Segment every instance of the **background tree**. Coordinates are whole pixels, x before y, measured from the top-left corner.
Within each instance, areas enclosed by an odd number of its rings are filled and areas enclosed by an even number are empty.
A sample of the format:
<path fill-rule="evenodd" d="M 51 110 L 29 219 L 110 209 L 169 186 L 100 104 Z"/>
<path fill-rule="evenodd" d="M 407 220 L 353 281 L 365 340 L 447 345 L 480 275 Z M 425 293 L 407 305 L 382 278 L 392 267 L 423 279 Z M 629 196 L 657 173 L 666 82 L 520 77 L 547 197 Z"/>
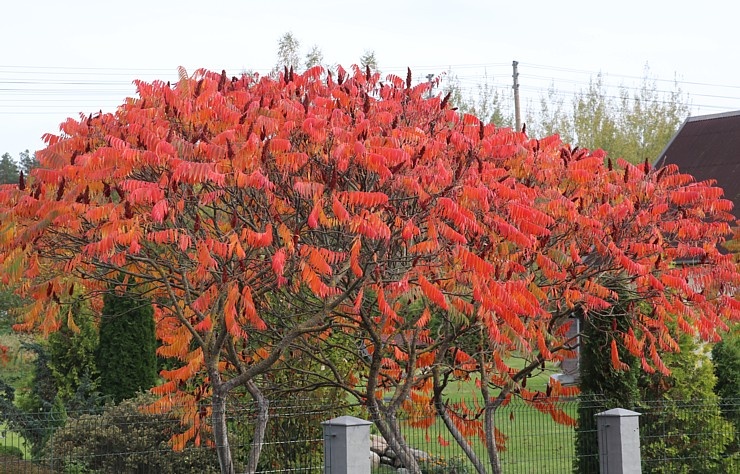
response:
<path fill-rule="evenodd" d="M 726 454 L 730 457 L 734 457 L 736 463 L 740 463 L 740 411 L 737 406 L 740 395 L 740 328 L 736 325 L 723 339 L 712 348 L 712 361 L 717 382 L 714 389 L 719 398 L 723 416 L 735 426 L 735 439 L 727 448 Z"/>
<path fill-rule="evenodd" d="M 689 116 L 690 111 L 687 98 L 676 84 L 672 90 L 665 92 L 659 92 L 656 81 L 650 78 L 647 67 L 644 76 L 638 90 L 631 94 L 626 88 L 622 87 L 619 95 L 619 116 L 618 125 L 621 137 L 619 146 L 611 151 L 612 156 L 630 157 L 633 162 L 640 163 L 646 160 L 653 162 L 668 143 L 684 120 Z"/>
<path fill-rule="evenodd" d="M 532 136 L 547 136 L 559 134 L 565 142 L 572 143 L 575 141 L 575 131 L 573 125 L 573 114 L 571 110 L 565 106 L 565 100 L 553 83 L 548 89 L 546 94 L 540 98 L 539 104 L 539 108 L 536 113 L 529 109 L 527 111 L 526 120 Z M 603 146 L 598 145 L 599 149 Z"/>
<path fill-rule="evenodd" d="M 733 425 L 722 417 L 719 398 L 713 391 L 717 379 L 714 375 L 712 361 L 707 355 L 708 349 L 697 344 L 692 335 L 684 334 L 677 340 L 680 350 L 665 356 L 665 363 L 671 370 L 670 376 L 656 372 L 641 374 L 640 386 L 641 396 L 651 413 L 640 416 L 641 449 L 645 457 L 660 460 L 644 467 L 647 473 L 668 473 L 685 472 L 720 473 L 729 472 L 721 460 L 726 448 L 733 440 Z"/>
<path fill-rule="evenodd" d="M 365 50 L 363 54 L 361 55 L 360 60 L 360 65 L 363 70 L 369 67 L 371 72 L 380 72 L 379 70 L 378 61 L 375 54 L 375 50 Z"/>
<path fill-rule="evenodd" d="M 110 397 L 117 403 L 125 399 L 132 398 L 139 392 L 148 390 L 156 384 L 158 377 L 157 371 L 156 342 L 154 313 L 151 303 L 134 294 L 106 293 L 103 298 L 104 304 L 100 324 L 100 341 L 96 354 L 97 367 L 100 375 L 99 389 L 102 394 Z"/>
<path fill-rule="evenodd" d="M 33 367 L 33 377 L 29 387 L 21 387 L 17 394 L 16 389 L 0 379 L 0 413 L 10 429 L 18 433 L 30 444 L 31 456 L 35 459 L 41 454 L 49 437 L 55 428 L 64 422 L 65 412 L 60 400 L 57 396 L 56 384 L 50 367 L 48 350 L 45 344 L 32 342 L 23 342 L 22 349 L 34 354 Z"/>
<path fill-rule="evenodd" d="M 0 184 L 9 184 L 18 183 L 19 177 L 19 169 L 17 164 L 13 158 L 9 153 L 4 153 L 0 159 Z"/>
<path fill-rule="evenodd" d="M 31 445 L 31 455 L 36 457 L 42 454 L 47 441 L 56 428 L 64 424 L 67 413 L 87 412 L 92 414 L 100 409 L 105 401 L 97 392 L 95 379 L 97 374 L 93 354 L 97 344 L 97 330 L 90 312 L 84 309 L 79 299 L 70 309 L 72 317 L 62 323 L 58 331 L 50 335 L 48 341 L 21 341 L 19 352 L 30 359 L 31 378 L 15 381 L 15 387 L 5 380 L 0 380 L 0 385 L 4 394 L 0 403 L 0 411 L 13 429 L 23 436 Z"/>
<path fill-rule="evenodd" d="M 98 373 L 95 358 L 95 352 L 98 347 L 98 330 L 91 311 L 79 300 L 72 303 L 68 320 L 62 324 L 59 330 L 49 336 L 48 343 L 48 360 L 47 364 L 55 381 L 56 395 L 65 406 L 76 396 L 81 389 L 90 392 L 95 390 L 93 381 L 97 379 Z"/>
<path fill-rule="evenodd" d="M 604 76 L 600 74 L 590 80 L 587 88 L 576 93 L 569 108 L 562 95 L 553 84 L 540 102 L 538 111 L 528 110 L 528 125 L 531 136 L 542 136 L 558 133 L 567 141 L 579 146 L 591 149 L 602 148 L 614 159 L 623 158 L 631 163 L 654 162 L 690 112 L 687 99 L 678 86 L 667 92 L 660 91 L 655 80 L 650 78 L 650 71 L 646 68 L 642 81 L 635 92 L 622 85 L 617 92 L 611 92 L 604 81 Z"/>
<path fill-rule="evenodd" d="M 300 41 L 294 36 L 292 32 L 285 32 L 278 41 L 277 60 L 275 67 L 275 71 L 282 71 L 285 69 L 297 71 L 302 70 L 302 63 L 300 59 Z"/>
<path fill-rule="evenodd" d="M 36 158 L 35 153 L 31 154 L 28 149 L 19 154 L 20 169 L 21 169 L 26 177 L 30 176 L 30 171 L 39 166 L 38 160 Z"/>
<path fill-rule="evenodd" d="M 305 61 L 305 65 L 306 69 L 308 69 L 315 66 L 319 66 L 323 65 L 324 57 L 322 52 L 318 45 L 314 45 L 309 51 L 306 55 Z"/>
<path fill-rule="evenodd" d="M 463 90 L 459 77 L 449 69 L 442 77 L 441 96 L 450 95 L 449 101 L 452 107 L 456 107 L 461 112 L 475 115 L 487 124 L 492 123 L 499 127 L 513 127 L 511 107 L 506 104 L 513 104 L 513 98 L 498 89 L 490 82 L 488 74 L 484 74 L 483 83 L 478 83 L 472 91 Z"/>
<path fill-rule="evenodd" d="M 619 342 L 617 357 L 630 368 L 614 367 L 611 359 L 612 355 L 611 343 L 614 329 L 625 335 L 630 331 L 629 306 L 640 302 L 631 301 L 629 292 L 622 288 L 606 285 L 616 290 L 619 298 L 611 301 L 612 305 L 601 312 L 594 310 L 580 318 L 581 328 L 579 336 L 580 341 L 579 366 L 579 424 L 576 433 L 576 449 L 577 455 L 574 462 L 574 471 L 578 473 L 589 473 L 598 470 L 599 463 L 598 454 L 597 430 L 595 414 L 606 409 L 617 408 L 634 409 L 640 400 L 638 382 L 639 359 L 629 352 L 623 343 Z"/>

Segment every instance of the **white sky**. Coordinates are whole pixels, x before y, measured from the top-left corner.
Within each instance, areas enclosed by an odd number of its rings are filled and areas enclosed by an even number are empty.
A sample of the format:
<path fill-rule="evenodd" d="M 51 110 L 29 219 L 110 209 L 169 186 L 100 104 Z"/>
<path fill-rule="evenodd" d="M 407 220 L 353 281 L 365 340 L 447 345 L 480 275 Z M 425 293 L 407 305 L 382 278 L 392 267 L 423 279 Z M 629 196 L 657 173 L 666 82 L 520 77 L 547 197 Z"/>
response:
<path fill-rule="evenodd" d="M 58 124 L 67 117 L 99 110 L 111 111 L 136 91 L 131 84 L 133 78 L 175 80 L 177 65 L 191 71 L 203 67 L 235 75 L 245 69 L 267 72 L 274 64 L 279 36 L 290 30 L 301 42 L 304 55 L 314 43 L 322 49 L 326 61 L 347 66 L 358 61 L 364 50 L 374 50 L 382 72 L 403 75 L 409 65 L 416 78 L 450 69 L 460 77 L 462 85 L 473 90 L 487 75 L 490 83 L 510 91 L 512 60 L 518 60 L 523 101 L 533 103 L 551 85 L 565 93 L 585 87 L 590 77 L 601 71 L 610 85 L 636 86 L 647 64 L 660 90 L 671 90 L 674 78 L 689 96 L 693 115 L 740 109 L 740 39 L 737 34 L 740 4 L 732 0 L 676 1 L 627 0 L 603 3 L 595 0 L 421 1 L 242 0 L 158 1 L 16 0 L 3 4 L 0 52 L 0 153 L 42 148 L 41 134 L 58 132 Z"/>

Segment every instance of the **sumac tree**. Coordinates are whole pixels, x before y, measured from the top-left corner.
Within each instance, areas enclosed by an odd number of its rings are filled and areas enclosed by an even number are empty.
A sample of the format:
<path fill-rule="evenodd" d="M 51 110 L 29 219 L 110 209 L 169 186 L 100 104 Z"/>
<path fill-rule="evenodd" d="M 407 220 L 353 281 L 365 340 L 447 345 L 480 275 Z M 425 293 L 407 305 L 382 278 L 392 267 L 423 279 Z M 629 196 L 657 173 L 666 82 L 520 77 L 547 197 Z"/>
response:
<path fill-rule="evenodd" d="M 498 471 L 493 411 L 516 393 L 563 422 L 569 420 L 547 400 L 563 391 L 555 386 L 548 395 L 527 391 L 523 382 L 528 373 L 570 348 L 562 323 L 570 312 L 607 308 L 615 295 L 601 283 L 603 275 L 618 276 L 646 301 L 631 312 L 633 332 L 612 331 L 611 342 L 623 341 L 648 370 L 665 370 L 658 352 L 676 346 L 667 322 L 711 340 L 740 310 L 731 293 L 740 280 L 731 260 L 715 250 L 727 229 L 729 202 L 721 199 L 721 190 L 679 174 L 676 168 L 605 164 L 604 153 L 572 150 L 555 137 L 536 140 L 449 109 L 447 98 L 429 97 L 427 83 L 413 85 L 410 70 L 406 78 L 355 69 L 332 76 L 318 66 L 298 75 L 289 70 L 272 78 L 198 71 L 190 78 L 183 70 L 178 84 L 137 82 L 138 97 L 127 100 L 116 112 L 66 120 L 60 136 L 48 135 L 30 184 L 7 185 L 0 192 L 0 261 L 6 279 L 33 301 L 17 329 L 57 331 L 72 295 L 81 290 L 93 298 L 113 289 L 142 294 L 154 302 L 161 356 L 180 358 L 182 366 L 160 373 L 166 382 L 152 390 L 161 396 L 152 411 L 179 405 L 186 431 L 172 439 L 177 449 L 189 441 L 214 440 L 223 472 L 234 472 L 225 419 L 227 395 L 244 388 L 260 408 L 247 469 L 255 471 L 267 422 L 268 402 L 260 385 L 263 376 L 288 352 L 308 343 L 320 349 L 338 341 L 357 362 L 355 372 L 329 371 L 347 390 L 369 406 L 372 418 L 404 464 L 414 473 L 420 470 L 401 435 L 394 412 L 431 403 L 441 412 L 444 380 L 478 373 L 485 409 L 485 423 L 454 413 L 447 424 L 464 446 L 472 436 L 485 436 L 494 471 Z M 515 350 L 530 360 L 523 370 L 509 369 L 505 359 Z M 428 330 L 432 314 L 446 320 L 441 333 Z M 674 261 L 692 257 L 698 265 L 678 268 Z M 463 336 L 475 344 L 457 346 Z"/>

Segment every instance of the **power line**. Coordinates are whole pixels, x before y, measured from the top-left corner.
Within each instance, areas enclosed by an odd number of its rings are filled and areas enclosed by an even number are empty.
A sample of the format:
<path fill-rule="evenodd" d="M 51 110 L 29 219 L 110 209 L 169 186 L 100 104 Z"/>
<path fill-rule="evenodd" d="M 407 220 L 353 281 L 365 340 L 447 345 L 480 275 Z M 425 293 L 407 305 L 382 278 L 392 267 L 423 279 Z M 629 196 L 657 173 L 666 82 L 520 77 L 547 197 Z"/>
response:
<path fill-rule="evenodd" d="M 75 104 L 94 104 L 92 108 L 115 107 L 121 104 L 123 96 L 133 96 L 137 92 L 132 77 L 155 76 L 159 73 L 166 73 L 166 77 L 177 78 L 176 69 L 150 68 L 117 68 L 42 66 L 6 66 L 0 66 L 0 107 L 4 116 L 14 113 L 54 115 L 53 109 L 73 109 Z M 470 74 L 467 70 L 485 68 L 497 69 L 511 66 L 505 63 L 478 63 L 446 66 L 450 80 L 455 81 L 467 95 L 480 94 L 481 88 L 494 91 L 504 98 L 511 95 L 511 85 L 507 77 L 509 73 L 483 74 Z M 591 86 L 594 81 L 571 77 L 550 77 L 545 75 L 523 73 L 520 88 L 528 93 L 524 100 L 530 102 L 549 97 L 572 98 L 581 92 L 574 88 Z M 587 70 L 537 64 L 520 63 L 522 68 L 555 71 L 579 75 L 587 74 L 591 77 L 601 74 L 600 78 L 620 78 L 688 84 L 706 87 L 740 89 L 740 86 L 673 80 L 617 74 L 606 74 Z M 703 91 L 690 91 L 685 93 L 688 99 L 698 98 L 723 100 L 725 104 L 708 103 L 704 99 L 701 104 L 689 100 L 688 106 L 692 108 L 729 109 L 727 102 L 740 101 L 740 97 Z M 651 102 L 673 103 L 663 98 L 676 93 L 685 94 L 680 90 L 650 89 L 659 96 L 651 98 Z M 643 87 L 603 82 L 602 87 L 607 90 L 639 91 Z M 383 72 L 405 71 L 405 67 L 386 67 Z M 444 66 L 413 66 L 412 70 L 439 68 Z M 621 95 L 610 93 L 604 96 L 610 99 L 623 99 Z M 46 110 L 9 112 L 8 110 L 29 108 Z M 23 79 L 27 77 L 43 74 L 42 79 Z M 117 80 L 121 76 L 129 76 L 133 81 Z M 575 86 L 564 90 L 555 88 L 561 85 Z M 544 80 L 550 83 L 547 87 L 540 85 Z M 498 77 L 506 77 L 506 81 L 494 79 Z M 84 76 L 90 79 L 78 78 L 70 76 Z M 465 74 L 456 74 L 461 70 L 465 70 Z M 21 101 L 24 105 L 15 105 Z"/>
<path fill-rule="evenodd" d="M 22 80 L 2 78 L 0 84 L 9 85 L 22 85 L 91 86 L 132 86 L 133 81 L 117 81 L 96 79 L 86 80 L 62 80 L 58 79 L 28 80 Z M 456 76 L 455 79 L 462 83 L 478 85 L 482 83 L 493 86 L 509 87 L 508 82 L 502 82 L 494 80 L 495 75 L 481 74 Z M 566 84 L 571 84 L 579 86 L 588 86 L 594 82 L 564 77 L 552 77 L 526 73 L 521 76 L 526 79 L 545 80 L 551 83 Z M 66 68 L 54 68 L 56 72 L 47 74 L 89 75 L 90 71 L 107 71 L 111 68 L 80 68 L 81 72 L 71 71 Z M 684 81 L 660 80 L 677 84 L 688 84 L 701 85 L 707 87 L 716 87 L 740 89 L 740 86 L 730 86 L 722 84 L 715 84 Z M 725 99 L 734 97 L 724 95 L 693 92 L 693 96 Z M 615 87 L 630 90 L 638 90 L 642 87 L 629 86 L 623 83 L 616 85 L 605 82 L 604 87 Z M 470 68 L 475 67 L 499 65 L 494 63 L 478 64 L 455 65 L 453 71 L 466 67 Z M 132 73 L 126 75 L 133 76 L 135 72 L 150 71 L 167 71 L 174 77 L 174 71 L 162 69 L 126 69 Z M 547 67 L 553 70 L 573 71 L 591 75 L 598 74 L 592 71 L 580 70 L 574 70 L 556 67 Z M 646 80 L 635 76 L 613 74 L 611 75 L 602 75 L 602 77 L 619 77 Z M 25 88 L 4 88 L 0 90 L 16 92 Z M 14 74 L 33 75 L 28 71 L 13 71 Z M 664 93 L 678 92 L 659 89 L 655 92 Z M 103 73 L 111 75 L 124 75 L 120 73 Z M 8 71 L 0 71 L 0 76 Z M 64 92 L 68 89 L 57 89 Z M 657 79 L 647 78 L 647 80 L 659 80 Z M 533 67 L 546 68 L 537 65 Z"/>
<path fill-rule="evenodd" d="M 669 82 L 678 84 L 697 85 L 711 87 L 715 87 L 736 89 L 740 89 L 740 85 L 734 85 L 714 83 L 699 82 L 676 79 L 664 79 L 655 77 L 643 76 L 625 75 L 621 74 L 605 73 L 602 71 L 595 71 L 542 65 L 528 63 L 524 63 L 525 66 L 530 68 L 552 70 L 582 74 L 586 74 L 592 76 L 600 75 L 604 76 L 619 77 L 628 79 L 641 80 L 647 79 L 652 81 L 661 82 Z"/>
<path fill-rule="evenodd" d="M 41 66 L 27 65 L 7 65 L 0 65 L 0 73 L 21 74 L 50 74 L 79 75 L 93 73 L 100 75 L 119 75 L 162 74 L 177 75 L 177 68 L 134 68 L 100 67 Z M 740 85 L 702 82 L 683 80 L 677 78 L 669 79 L 613 73 L 584 69 L 520 62 L 523 69 L 528 68 L 562 72 L 592 76 L 598 75 L 637 80 L 648 79 L 652 81 L 735 89 L 740 89 Z M 425 69 L 450 70 L 471 69 L 506 68 L 510 67 L 510 63 L 482 63 L 435 64 L 406 66 L 385 66 L 382 71 L 405 71 L 408 66 L 413 70 Z M 245 71 L 245 66 L 224 68 L 228 71 Z M 273 67 L 251 68 L 258 71 L 269 71 Z"/>

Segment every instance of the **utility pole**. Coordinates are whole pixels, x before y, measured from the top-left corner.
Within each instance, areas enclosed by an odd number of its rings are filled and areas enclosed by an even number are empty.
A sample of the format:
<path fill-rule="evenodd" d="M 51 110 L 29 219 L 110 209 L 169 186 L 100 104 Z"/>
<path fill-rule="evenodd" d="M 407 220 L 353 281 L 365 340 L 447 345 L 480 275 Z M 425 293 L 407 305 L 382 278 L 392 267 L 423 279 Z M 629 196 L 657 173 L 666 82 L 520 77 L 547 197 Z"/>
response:
<path fill-rule="evenodd" d="M 518 61 L 514 60 L 512 65 L 513 67 L 513 85 L 514 95 L 515 117 L 515 128 L 516 132 L 521 131 L 522 126 L 521 122 L 520 103 L 519 95 L 518 68 Z"/>

